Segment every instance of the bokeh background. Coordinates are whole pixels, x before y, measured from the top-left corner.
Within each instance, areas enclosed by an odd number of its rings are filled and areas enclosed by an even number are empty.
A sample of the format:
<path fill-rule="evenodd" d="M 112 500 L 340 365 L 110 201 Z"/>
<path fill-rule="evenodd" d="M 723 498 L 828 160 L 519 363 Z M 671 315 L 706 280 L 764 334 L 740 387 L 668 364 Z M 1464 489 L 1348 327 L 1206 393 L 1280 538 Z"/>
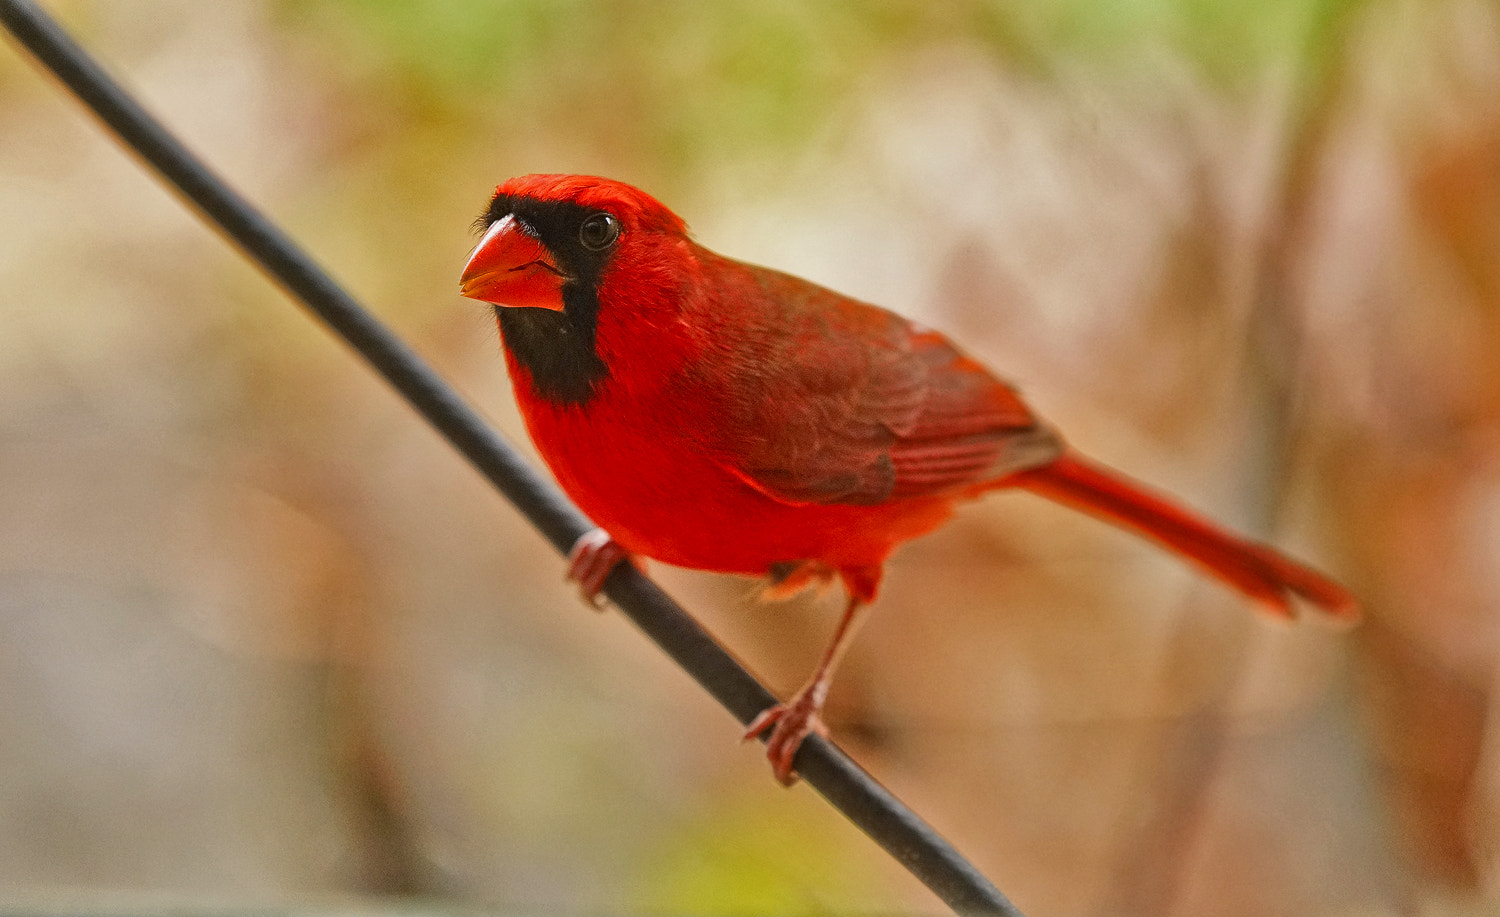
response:
<path fill-rule="evenodd" d="M 1028 913 L 1044 915 L 1493 913 L 1500 905 L 1500 737 L 1494 726 L 1500 570 L 1500 8 L 1491 0 L 1172 0 L 870 3 L 413 0 L 57 0 L 52 8 L 152 108 L 433 362 L 517 442 L 523 441 L 487 310 L 455 293 L 472 221 L 502 178 L 531 171 L 596 172 L 640 184 L 679 211 L 709 247 L 799 274 L 940 326 L 1016 383 L 1078 446 L 1341 575 L 1367 603 L 1361 626 L 1273 622 L 1129 536 L 1024 495 L 995 495 L 901 553 L 830 700 L 835 738 L 956 842 Z M 685 913 L 938 912 L 941 905 L 805 787 L 783 791 L 735 725 L 619 617 L 581 608 L 549 548 L 350 354 L 191 216 L 11 45 L 0 58 L 0 909 L 64 909 L 132 901 L 263 906 L 406 895 L 504 911 Z M 661 581 L 783 695 L 809 671 L 837 614 L 837 597 L 760 606 L 751 581 L 657 567 Z"/>

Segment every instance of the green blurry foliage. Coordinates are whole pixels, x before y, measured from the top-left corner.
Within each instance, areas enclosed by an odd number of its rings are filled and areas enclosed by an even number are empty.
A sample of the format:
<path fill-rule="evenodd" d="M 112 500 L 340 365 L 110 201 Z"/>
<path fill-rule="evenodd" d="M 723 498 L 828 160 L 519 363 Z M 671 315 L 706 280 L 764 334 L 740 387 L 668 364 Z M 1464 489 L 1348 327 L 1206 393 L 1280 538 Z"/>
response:
<path fill-rule="evenodd" d="M 837 902 L 890 900 L 895 897 L 883 851 L 839 820 L 829 818 L 824 803 L 809 793 L 784 794 L 775 818 L 766 818 L 764 796 L 725 786 L 721 796 L 671 834 L 645 847 L 627 910 L 640 913 L 725 914 L 813 913 L 837 909 Z"/>
<path fill-rule="evenodd" d="M 1212 83 L 1232 87 L 1260 79 L 1266 66 L 1301 52 L 1312 37 L 1315 45 L 1305 50 L 1317 53 L 1328 39 L 1320 27 L 1341 7 L 1348 6 L 1347 0 L 1119 0 L 1103 3 L 1086 0 L 1048 0 L 1038 3 L 1005 4 L 1014 31 L 1037 58 L 1083 58 L 1110 67 L 1138 67 L 1160 50 L 1198 67 L 1202 76 Z"/>
<path fill-rule="evenodd" d="M 278 9 L 304 35 L 315 33 L 331 68 L 350 78 L 385 83 L 393 100 L 434 119 L 458 121 L 512 143 L 563 132 L 592 138 L 601 146 L 637 158 L 658 160 L 665 169 L 689 165 L 701 148 L 793 143 L 850 84 L 890 31 L 883 16 L 863 14 L 855 5 L 809 9 L 790 3 L 592 3 L 579 0 L 488 2 L 391 2 L 387 0 L 286 0 Z"/>
<path fill-rule="evenodd" d="M 279 0 L 273 12 L 287 40 L 299 43 L 321 80 L 349 87 L 353 107 L 380 99 L 378 110 L 346 111 L 343 116 L 365 121 L 360 137 L 435 133 L 450 150 L 464 142 L 525 150 L 553 163 L 560 145 L 587 163 L 639 163 L 637 180 L 665 192 L 723 164 L 795 150 L 822 127 L 839 122 L 849 97 L 889 74 L 911 53 L 958 43 L 992 55 L 998 64 L 1044 79 L 1059 67 L 1129 70 L 1155 59 L 1186 61 L 1214 84 L 1253 85 L 1270 62 L 1320 51 L 1320 25 L 1346 0 L 1042 0 L 1035 2 L 691 2 L 555 0 Z"/>

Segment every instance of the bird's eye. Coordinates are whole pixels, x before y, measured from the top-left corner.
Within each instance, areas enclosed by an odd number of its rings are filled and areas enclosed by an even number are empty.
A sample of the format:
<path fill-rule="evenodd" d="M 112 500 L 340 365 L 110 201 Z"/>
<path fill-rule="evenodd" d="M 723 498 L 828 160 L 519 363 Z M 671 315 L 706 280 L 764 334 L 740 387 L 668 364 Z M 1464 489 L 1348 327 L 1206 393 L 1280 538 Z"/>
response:
<path fill-rule="evenodd" d="M 601 251 L 613 245 L 620 235 L 620 223 L 608 212 L 598 212 L 589 217 L 580 225 L 579 236 L 580 243 L 586 248 L 593 251 Z"/>

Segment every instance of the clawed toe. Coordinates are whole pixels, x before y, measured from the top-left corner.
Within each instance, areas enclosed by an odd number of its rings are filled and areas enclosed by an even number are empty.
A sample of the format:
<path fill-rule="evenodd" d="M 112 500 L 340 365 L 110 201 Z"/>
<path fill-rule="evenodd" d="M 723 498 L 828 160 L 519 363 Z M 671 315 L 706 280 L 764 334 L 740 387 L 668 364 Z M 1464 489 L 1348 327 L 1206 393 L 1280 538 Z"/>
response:
<path fill-rule="evenodd" d="M 806 737 L 815 733 L 826 738 L 827 730 L 819 713 L 819 705 L 814 702 L 807 691 L 802 691 L 786 704 L 777 704 L 765 710 L 750 723 L 744 735 L 746 741 L 760 737 L 769 729 L 770 735 L 766 742 L 766 753 L 776 779 L 785 786 L 794 786 L 798 778 L 793 769 L 793 760 Z"/>
<path fill-rule="evenodd" d="M 570 552 L 567 579 L 578 583 L 583 600 L 594 608 L 602 608 L 603 602 L 600 593 L 607 578 L 616 565 L 622 561 L 634 558 L 602 528 L 594 528 L 578 538 Z"/>

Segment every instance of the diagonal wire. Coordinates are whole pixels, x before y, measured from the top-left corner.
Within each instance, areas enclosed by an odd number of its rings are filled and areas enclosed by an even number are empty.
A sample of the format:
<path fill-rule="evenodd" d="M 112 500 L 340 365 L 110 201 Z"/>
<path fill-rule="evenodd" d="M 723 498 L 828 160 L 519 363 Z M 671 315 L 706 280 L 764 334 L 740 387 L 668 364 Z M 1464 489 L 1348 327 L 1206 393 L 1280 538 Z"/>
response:
<path fill-rule="evenodd" d="M 564 496 L 525 462 L 424 361 L 338 286 L 297 244 L 207 168 L 90 57 L 57 22 L 30 0 L 0 0 L 0 23 L 133 151 L 247 256 L 348 343 L 497 488 L 563 553 L 592 525 Z M 808 738 L 796 758 L 796 770 L 816 790 L 958 913 L 1021 915 L 1011 902 L 936 831 L 832 744 L 815 735 Z M 609 577 L 604 591 L 627 616 L 743 724 L 775 701 L 772 695 L 654 583 L 625 563 Z"/>

